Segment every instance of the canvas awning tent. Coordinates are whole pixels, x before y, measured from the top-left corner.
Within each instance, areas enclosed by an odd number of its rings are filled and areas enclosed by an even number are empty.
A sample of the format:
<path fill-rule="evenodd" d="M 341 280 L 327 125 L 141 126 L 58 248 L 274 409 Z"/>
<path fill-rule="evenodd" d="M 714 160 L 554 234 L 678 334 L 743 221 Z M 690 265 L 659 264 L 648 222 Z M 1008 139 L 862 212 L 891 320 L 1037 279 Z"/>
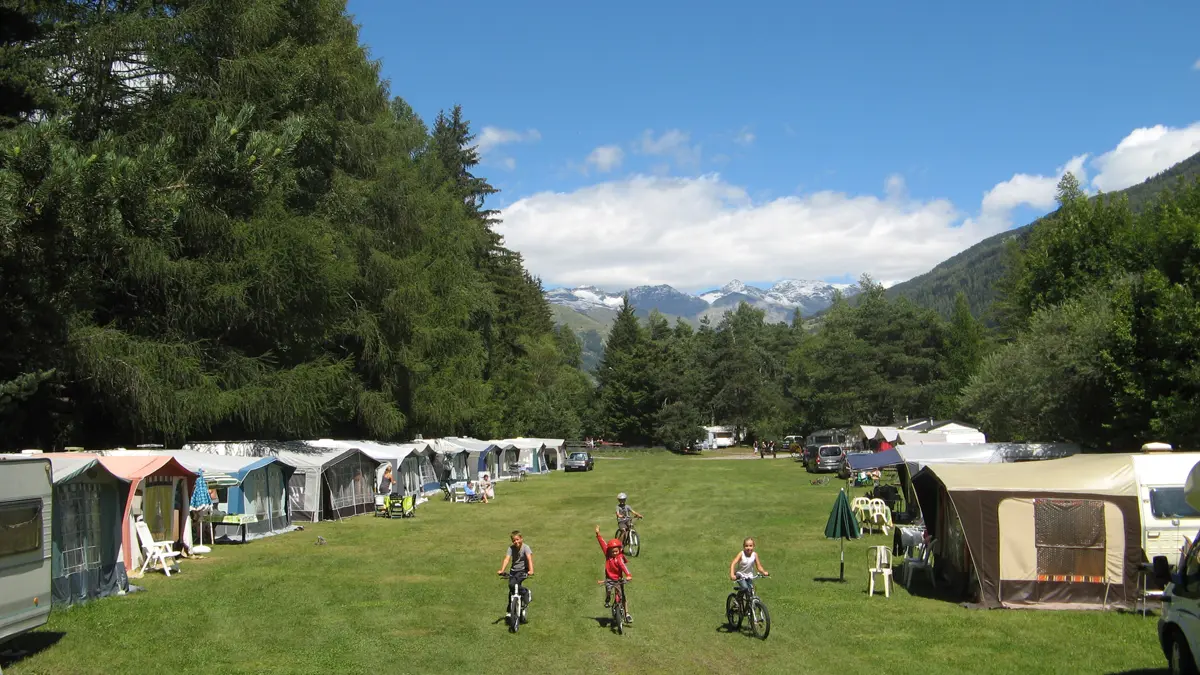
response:
<path fill-rule="evenodd" d="M 436 475 L 445 482 L 450 483 L 472 480 L 476 480 L 478 476 L 473 474 L 477 465 L 479 452 L 473 452 L 470 448 L 447 439 L 431 439 L 428 443 L 434 450 L 436 454 L 434 465 Z"/>
<path fill-rule="evenodd" d="M 499 459 L 505 448 L 497 445 L 498 441 L 487 441 L 466 437 L 448 437 L 437 440 L 444 443 L 466 449 L 470 453 L 467 466 L 473 473 L 472 479 L 479 479 L 486 473 L 490 479 L 499 479 Z"/>
<path fill-rule="evenodd" d="M 375 475 L 379 462 L 357 449 L 324 449 L 310 445 L 306 442 L 280 442 L 243 441 L 187 444 L 184 449 L 219 455 L 255 457 L 274 457 L 295 469 L 288 483 L 288 499 L 287 506 L 292 522 L 315 522 L 323 519 L 332 520 L 374 511 Z"/>
<path fill-rule="evenodd" d="M 1087 608 L 1104 607 L 1128 607 L 1136 594 L 1136 570 L 1141 557 L 1139 516 L 1134 468 L 1127 455 L 1078 455 L 1054 460 L 969 466 L 960 464 L 929 464 L 912 479 L 929 532 L 940 541 L 934 558 L 942 573 L 966 582 L 965 587 L 978 589 L 980 602 L 987 607 Z"/>
<path fill-rule="evenodd" d="M 440 484 L 434 464 L 437 455 L 428 441 L 409 443 L 383 443 L 372 441 L 322 439 L 318 441 L 307 441 L 306 443 L 315 447 L 360 450 L 379 463 L 374 474 L 374 486 L 379 487 L 386 465 L 391 465 L 395 482 L 392 489 L 396 493 L 417 495 L 437 490 Z"/>
<path fill-rule="evenodd" d="M 897 433 L 896 443 L 903 445 L 917 445 L 935 443 L 946 443 L 948 440 L 945 434 L 934 432 L 922 432 L 899 430 Z"/>
<path fill-rule="evenodd" d="M 94 458 L 51 453 L 44 455 L 51 461 L 54 489 L 52 523 L 52 601 L 55 606 L 68 606 L 128 591 L 128 577 L 121 553 L 124 521 L 122 511 L 128 499 L 129 482 L 115 475 Z"/>
<path fill-rule="evenodd" d="M 219 499 L 215 508 L 229 515 L 242 516 L 240 524 L 214 524 L 213 529 L 214 536 L 241 536 L 243 526 L 247 540 L 292 530 L 287 497 L 287 486 L 296 468 L 274 457 L 259 457 L 220 455 L 190 450 L 125 450 L 118 453 L 106 453 L 109 457 L 118 454 L 171 456 L 188 469 L 196 473 L 203 471 L 208 487 L 217 490 Z"/>
<path fill-rule="evenodd" d="M 893 444 L 897 439 L 899 435 L 899 428 L 884 426 L 886 427 L 876 427 L 873 440 L 880 441 L 885 441 Z"/>
<path fill-rule="evenodd" d="M 97 459 L 102 466 L 117 477 L 129 483 L 129 489 L 122 513 L 122 560 L 127 571 L 141 567 L 143 555 L 135 527 L 136 520 L 139 516 L 144 519 L 156 541 L 180 541 L 189 548 L 192 542 L 189 505 L 195 474 L 170 456 L 108 456 L 97 453 L 44 453 L 52 460 L 56 456 Z"/>
<path fill-rule="evenodd" d="M 539 472 L 544 472 L 556 470 L 564 470 L 565 453 L 565 439 L 535 438 L 508 439 L 514 443 L 523 442 L 541 445 L 542 450 L 543 464 Z"/>
<path fill-rule="evenodd" d="M 519 438 L 499 440 L 500 445 L 509 445 L 517 448 L 519 452 L 518 463 L 527 468 L 529 472 L 537 474 L 548 472 L 544 441 L 539 439 Z"/>

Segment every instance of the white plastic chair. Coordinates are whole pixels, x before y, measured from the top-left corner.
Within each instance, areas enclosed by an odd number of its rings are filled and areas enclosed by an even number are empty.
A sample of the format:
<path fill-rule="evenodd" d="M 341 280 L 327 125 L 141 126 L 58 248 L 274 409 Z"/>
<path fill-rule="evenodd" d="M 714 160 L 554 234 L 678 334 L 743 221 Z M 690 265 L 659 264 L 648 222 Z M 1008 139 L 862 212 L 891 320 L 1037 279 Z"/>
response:
<path fill-rule="evenodd" d="M 884 535 L 889 534 L 889 529 L 892 525 L 890 509 L 881 501 L 878 503 L 872 502 L 870 506 L 869 517 L 869 527 L 873 532 L 877 528 L 881 529 Z"/>
<path fill-rule="evenodd" d="M 174 558 L 178 558 L 180 553 L 172 550 L 173 543 L 168 541 L 155 541 L 152 534 L 144 520 L 137 520 L 135 526 L 141 546 L 144 552 L 144 560 L 139 572 L 144 573 L 148 566 L 153 563 L 160 564 L 166 576 L 170 577 L 170 566 L 175 564 Z"/>
<path fill-rule="evenodd" d="M 875 578 L 877 574 L 881 575 L 885 593 L 885 597 L 890 598 L 890 591 L 893 580 L 893 573 L 890 548 L 884 546 L 874 546 L 867 549 L 867 554 L 874 557 L 873 565 L 869 569 L 870 576 L 869 595 L 874 596 Z"/>
<path fill-rule="evenodd" d="M 917 549 L 917 555 L 914 557 L 905 557 L 903 562 L 904 568 L 904 585 L 907 587 L 911 586 L 911 580 L 914 572 L 919 570 L 927 572 L 931 585 L 936 586 L 936 583 L 931 559 L 933 546 L 935 540 L 920 544 Z"/>

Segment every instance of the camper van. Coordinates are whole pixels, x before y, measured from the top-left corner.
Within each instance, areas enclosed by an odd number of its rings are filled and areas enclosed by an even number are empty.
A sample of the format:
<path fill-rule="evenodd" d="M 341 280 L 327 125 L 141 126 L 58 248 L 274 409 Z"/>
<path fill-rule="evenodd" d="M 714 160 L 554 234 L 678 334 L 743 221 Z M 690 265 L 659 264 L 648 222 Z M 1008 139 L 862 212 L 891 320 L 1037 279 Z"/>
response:
<path fill-rule="evenodd" d="M 52 476 L 50 460 L 33 456 L 0 455 L 0 527 L 5 533 L 0 539 L 0 643 L 45 624 L 51 608 L 51 592 Z"/>
<path fill-rule="evenodd" d="M 1200 460 L 1200 452 L 1171 452 L 1171 446 L 1163 443 L 1149 443 L 1142 447 L 1142 453 L 1133 455 L 1132 460 L 1137 486 L 1139 507 L 1142 525 L 1142 548 L 1148 561 L 1161 554 L 1172 561 L 1177 559 L 1186 537 L 1192 537 L 1200 527 L 1200 511 L 1190 505 L 1185 497 L 1184 480 Z"/>
<path fill-rule="evenodd" d="M 1158 633 L 1161 646 L 1172 673 L 1197 672 L 1200 668 L 1195 655 L 1200 654 L 1200 532 L 1196 532 L 1195 537 L 1188 549 L 1175 555 L 1165 554 L 1152 558 L 1154 574 L 1158 581 L 1165 584 L 1162 600 L 1162 609 L 1158 625 Z M 1185 501 L 1194 509 L 1200 510 L 1200 466 L 1194 466 L 1187 474 L 1184 490 Z M 1170 563 L 1179 562 L 1173 574 L 1170 570 Z"/>

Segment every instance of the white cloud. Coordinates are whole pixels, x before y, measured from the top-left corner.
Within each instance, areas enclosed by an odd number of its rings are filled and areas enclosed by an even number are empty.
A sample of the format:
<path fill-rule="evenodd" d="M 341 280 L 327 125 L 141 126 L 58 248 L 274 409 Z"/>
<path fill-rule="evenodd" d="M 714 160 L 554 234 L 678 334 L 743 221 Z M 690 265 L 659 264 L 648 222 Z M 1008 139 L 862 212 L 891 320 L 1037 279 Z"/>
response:
<path fill-rule="evenodd" d="M 679 166 L 683 168 L 698 168 L 701 154 L 701 145 L 690 145 L 690 135 L 677 129 L 671 129 L 656 138 L 652 130 L 646 130 L 643 134 L 636 147 L 641 154 L 670 157 Z"/>
<path fill-rule="evenodd" d="M 894 193 L 887 199 L 822 192 L 755 203 L 744 189 L 713 175 L 690 178 L 639 176 L 595 185 L 570 193 L 541 193 L 519 200 L 504 210 L 499 230 L 508 245 L 521 252 L 529 268 L 550 284 L 593 284 L 617 289 L 639 284 L 669 283 L 685 290 L 723 284 L 731 278 L 829 277 L 869 270 L 879 278 L 902 279 L 924 271 L 989 233 L 953 226 L 961 218 L 949 201 L 912 201 L 894 189 L 903 186 L 893 179 L 888 181 Z"/>
<path fill-rule="evenodd" d="M 596 147 L 589 155 L 586 161 L 587 164 L 593 166 L 601 173 L 609 172 L 619 167 L 623 160 L 624 154 L 623 150 L 619 147 L 614 145 Z"/>
<path fill-rule="evenodd" d="M 1196 59 L 1198 60 L 1193 64 L 1193 70 L 1195 70 L 1200 71 L 1200 59 Z"/>
<path fill-rule="evenodd" d="M 735 137 L 734 140 L 737 144 L 748 147 L 753 144 L 756 139 L 755 135 L 748 127 L 744 127 Z"/>
<path fill-rule="evenodd" d="M 480 154 L 485 154 L 499 146 L 509 144 L 539 141 L 541 136 L 537 129 L 530 129 L 524 132 L 490 126 L 485 126 L 476 139 L 476 146 Z"/>
<path fill-rule="evenodd" d="M 1115 149 L 1097 157 L 1092 164 L 1099 171 L 1091 183 L 1096 189 L 1109 192 L 1123 189 L 1141 182 L 1200 151 L 1200 121 L 1184 128 L 1171 128 L 1161 125 L 1134 130 L 1119 143 Z"/>
<path fill-rule="evenodd" d="M 506 169 L 510 171 L 514 170 L 516 167 L 516 160 L 511 157 L 505 157 L 500 161 L 501 165 Z"/>
<path fill-rule="evenodd" d="M 1086 186 L 1089 165 L 1095 175 L 1090 184 L 1106 190 L 1133 185 L 1200 150 L 1200 123 L 1181 129 L 1158 127 L 1135 130 L 1113 149 L 1089 161 L 1087 153 L 1070 158 L 1051 175 L 1019 173 L 985 191 L 977 211 L 968 217 L 946 199 L 913 199 L 900 175 L 888 176 L 881 196 L 818 191 L 771 199 L 754 199 L 746 188 L 730 183 L 715 174 L 686 178 L 671 178 L 663 164 L 653 174 L 603 182 L 568 193 L 539 193 L 522 198 L 503 209 L 498 230 L 508 245 L 522 253 L 529 269 L 550 285 L 594 284 L 611 289 L 665 282 L 683 290 L 701 290 L 733 279 L 826 278 L 857 277 L 862 271 L 894 283 L 923 272 L 986 237 L 1011 228 L 1012 210 L 1023 205 L 1048 212 L 1055 207 L 1056 182 L 1069 170 Z M 674 130 L 657 137 L 647 131 L 637 149 L 644 154 L 673 157 L 682 149 L 691 153 L 688 135 Z"/>

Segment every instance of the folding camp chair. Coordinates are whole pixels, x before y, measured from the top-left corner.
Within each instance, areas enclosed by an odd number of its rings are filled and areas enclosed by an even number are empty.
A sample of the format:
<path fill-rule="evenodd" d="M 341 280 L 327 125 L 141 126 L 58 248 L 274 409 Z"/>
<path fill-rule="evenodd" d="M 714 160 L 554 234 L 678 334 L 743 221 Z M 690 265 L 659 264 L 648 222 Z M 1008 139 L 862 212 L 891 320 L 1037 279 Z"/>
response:
<path fill-rule="evenodd" d="M 134 524 L 142 548 L 144 552 L 144 560 L 139 572 L 143 574 L 149 565 L 154 564 L 160 564 L 166 576 L 170 577 L 170 567 L 174 566 L 178 570 L 176 559 L 181 553 L 173 550 L 173 542 L 165 541 L 155 541 L 151 532 L 144 520 L 139 520 Z"/>

